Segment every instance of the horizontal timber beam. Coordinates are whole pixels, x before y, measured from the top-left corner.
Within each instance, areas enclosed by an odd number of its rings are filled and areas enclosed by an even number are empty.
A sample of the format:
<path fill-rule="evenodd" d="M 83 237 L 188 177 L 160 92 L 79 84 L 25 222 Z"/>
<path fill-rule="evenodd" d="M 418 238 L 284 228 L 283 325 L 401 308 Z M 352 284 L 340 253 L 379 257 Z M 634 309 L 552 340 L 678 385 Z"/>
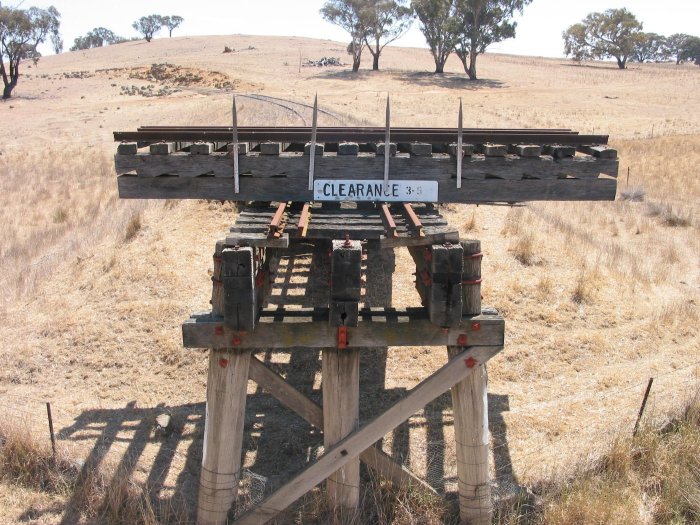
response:
<path fill-rule="evenodd" d="M 133 175 L 120 175 L 118 179 L 119 197 L 130 199 L 192 199 L 246 201 L 314 201 L 314 195 L 303 179 L 241 177 L 239 193 L 234 192 L 233 178 L 211 177 L 141 177 Z M 462 184 L 462 188 L 456 189 L 454 180 L 438 180 L 438 197 L 436 202 L 453 203 L 476 203 L 542 201 L 610 201 L 615 199 L 617 184 L 615 179 L 600 178 L 596 179 L 546 179 L 508 180 L 494 179 L 467 181 Z"/>
<path fill-rule="evenodd" d="M 522 157 L 515 155 L 500 157 L 477 156 L 464 157 L 462 165 L 462 180 L 482 180 L 486 178 L 517 180 L 524 178 L 549 179 L 569 176 L 579 178 L 596 178 L 602 173 L 615 178 L 618 173 L 618 160 L 601 158 L 585 155 L 573 157 L 555 158 L 545 155 L 537 157 Z M 115 169 L 118 174 L 134 173 L 143 177 L 157 177 L 163 175 L 183 177 L 196 177 L 204 175 L 228 178 L 233 178 L 233 162 L 228 154 L 194 155 L 180 152 L 167 155 L 138 154 L 134 155 L 115 154 Z M 241 176 L 241 185 L 247 181 L 245 177 L 300 179 L 308 182 L 308 159 L 297 153 L 283 153 L 278 155 L 264 155 L 252 154 L 239 156 L 239 172 Z M 383 179 L 384 157 L 369 153 L 356 156 L 329 154 L 317 157 L 315 161 L 315 179 Z M 456 180 L 457 167 L 455 159 L 447 154 L 435 154 L 431 156 L 414 156 L 407 154 L 400 154 L 391 159 L 390 180 Z"/>
<path fill-rule="evenodd" d="M 182 325 L 184 347 L 189 348 L 260 348 L 279 349 L 302 348 L 313 349 L 335 347 L 338 343 L 337 327 L 329 326 L 327 308 L 293 310 L 279 309 L 263 309 L 253 332 L 236 332 L 225 327 L 223 317 L 213 316 L 209 313 L 195 314 Z M 368 348 L 386 346 L 456 346 L 474 345 L 497 346 L 504 344 L 504 319 L 497 314 L 487 310 L 481 315 L 463 317 L 460 326 L 446 330 L 432 324 L 424 308 L 389 309 L 379 308 L 365 309 L 359 311 L 357 327 L 347 327 L 347 348 Z"/>

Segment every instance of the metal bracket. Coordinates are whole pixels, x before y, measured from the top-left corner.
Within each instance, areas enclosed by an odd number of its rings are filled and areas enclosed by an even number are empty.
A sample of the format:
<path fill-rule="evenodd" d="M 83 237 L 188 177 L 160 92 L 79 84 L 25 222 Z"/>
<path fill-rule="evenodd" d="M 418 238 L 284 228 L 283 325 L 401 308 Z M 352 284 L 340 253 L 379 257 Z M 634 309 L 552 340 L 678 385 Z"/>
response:
<path fill-rule="evenodd" d="M 347 326 L 339 326 L 337 333 L 337 345 L 338 349 L 343 349 L 347 348 L 349 343 L 347 331 Z"/>

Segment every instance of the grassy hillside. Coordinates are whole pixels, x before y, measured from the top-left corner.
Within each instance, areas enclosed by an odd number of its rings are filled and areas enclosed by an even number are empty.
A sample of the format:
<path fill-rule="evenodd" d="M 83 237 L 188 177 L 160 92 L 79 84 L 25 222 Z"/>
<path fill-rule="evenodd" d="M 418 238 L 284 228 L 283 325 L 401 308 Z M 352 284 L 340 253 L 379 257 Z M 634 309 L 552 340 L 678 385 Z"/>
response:
<path fill-rule="evenodd" d="M 452 223 L 485 247 L 483 299 L 507 317 L 507 347 L 488 367 L 497 493 L 512 494 L 517 484 L 536 483 L 552 472 L 576 467 L 570 458 L 604 449 L 610 435 L 632 426 L 647 377 L 657 376 L 651 404 L 656 413 L 677 406 L 698 378 L 700 275 L 700 187 L 697 168 L 700 163 L 700 67 L 635 63 L 627 72 L 601 63 L 578 66 L 563 60 L 487 55 L 480 62 L 481 82 L 468 83 L 453 56 L 444 75 L 435 77 L 427 50 L 386 48 L 380 72 L 348 73 L 349 67 L 299 67 L 299 61 L 335 55 L 348 62 L 342 43 L 295 38 L 223 36 L 162 39 L 47 57 L 24 73 L 14 98 L 0 105 L 4 132 L 0 152 L 0 420 L 19 420 L 39 436 L 46 435 L 44 399 L 52 401 L 60 444 L 75 458 L 90 457 L 133 473 L 137 481 L 156 480 L 160 499 L 193 498 L 200 458 L 206 374 L 204 353 L 182 350 L 179 324 L 193 311 L 208 309 L 211 282 L 208 274 L 214 243 L 236 217 L 231 204 L 200 202 L 119 202 L 112 167 L 111 131 L 150 124 L 228 124 L 232 93 L 237 92 L 242 125 L 308 124 L 313 94 L 319 93 L 322 124 L 381 124 L 387 90 L 392 93 L 392 117 L 397 126 L 454 126 L 459 97 L 465 104 L 465 125 L 496 127 L 570 127 L 583 132 L 610 133 L 621 159 L 619 200 L 608 203 L 533 203 L 523 207 L 449 206 L 443 211 Z M 386 439 L 384 448 L 436 483 L 447 493 L 455 489 L 450 404 L 442 398 Z M 319 449 L 311 437 L 296 442 L 280 431 L 297 422 L 249 384 L 256 409 L 267 416 L 247 434 L 246 468 L 267 478 L 263 491 Z M 446 353 L 415 348 L 386 354 L 386 398 L 397 396 L 444 362 Z M 20 522 L 30 510 L 46 523 L 59 522 L 66 501 L 61 495 L 25 493 L 0 485 L 0 522 Z M 396 304 L 418 305 L 408 253 L 398 251 L 394 298 Z M 308 387 L 319 389 L 314 360 L 281 354 L 271 360 Z M 177 416 L 179 432 L 165 439 L 151 434 L 159 404 Z M 370 384 L 385 356 L 378 354 L 363 361 L 363 384 Z M 383 400 L 368 387 L 362 402 L 364 418 Z M 247 477 L 253 494 L 256 477 Z"/>

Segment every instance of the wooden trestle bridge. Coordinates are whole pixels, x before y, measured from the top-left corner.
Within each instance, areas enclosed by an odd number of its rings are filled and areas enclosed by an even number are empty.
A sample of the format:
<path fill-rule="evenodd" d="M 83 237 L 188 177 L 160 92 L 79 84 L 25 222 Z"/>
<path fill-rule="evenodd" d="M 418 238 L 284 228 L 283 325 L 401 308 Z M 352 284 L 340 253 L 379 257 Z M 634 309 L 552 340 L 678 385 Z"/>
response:
<path fill-rule="evenodd" d="M 543 200 L 581 201 L 615 199 L 618 158 L 605 135 L 584 135 L 568 129 L 470 129 L 461 127 L 461 108 L 457 128 L 395 128 L 387 127 L 329 128 L 312 127 L 238 127 L 234 103 L 232 127 L 189 127 L 151 126 L 114 134 L 119 144 L 115 159 L 120 197 L 144 199 L 202 199 L 239 201 L 242 208 L 229 232 L 215 246 L 211 312 L 196 313 L 182 325 L 185 347 L 210 349 L 204 448 L 198 503 L 198 524 L 224 524 L 238 491 L 247 385 L 250 378 L 324 433 L 324 454 L 253 508 L 239 516 L 235 524 L 265 524 L 324 479 L 331 504 L 351 511 L 359 506 L 360 461 L 396 484 L 431 490 L 427 484 L 380 450 L 374 443 L 445 391 L 451 388 L 455 425 L 460 515 L 464 523 L 490 523 L 491 512 L 485 363 L 504 348 L 504 320 L 495 310 L 481 307 L 481 244 L 461 237 L 440 214 L 436 203 L 509 203 Z M 440 346 L 448 348 L 446 363 L 383 413 L 366 422 L 359 422 L 359 374 L 362 349 L 393 346 Z M 322 307 L 269 306 L 269 293 L 278 261 L 301 244 L 314 246 L 330 272 Z M 254 354 L 269 349 L 292 352 L 322 350 L 322 406 L 318 406 L 264 364 Z M 409 308 L 390 304 L 394 247 L 407 247 L 415 263 L 415 282 L 423 307 Z M 381 306 L 362 304 L 363 251 L 366 259 L 379 258 L 390 277 L 383 285 Z M 367 276 L 366 288 L 374 286 L 374 276 Z"/>

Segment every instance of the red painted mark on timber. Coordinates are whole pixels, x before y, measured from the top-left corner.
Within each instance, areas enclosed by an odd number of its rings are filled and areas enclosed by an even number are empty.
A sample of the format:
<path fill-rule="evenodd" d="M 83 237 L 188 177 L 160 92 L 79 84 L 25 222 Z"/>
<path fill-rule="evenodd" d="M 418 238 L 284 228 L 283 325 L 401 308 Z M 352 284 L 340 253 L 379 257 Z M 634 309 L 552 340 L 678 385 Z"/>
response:
<path fill-rule="evenodd" d="M 232 339 L 232 345 L 237 346 L 241 344 L 241 338 L 238 336 L 234 336 Z"/>
<path fill-rule="evenodd" d="M 218 362 L 220 367 L 225 368 L 227 367 L 229 363 L 228 359 L 224 358 L 220 358 Z"/>
<path fill-rule="evenodd" d="M 465 365 L 470 369 L 474 368 L 478 363 L 478 361 L 472 357 L 468 357 L 470 358 L 465 359 Z"/>
<path fill-rule="evenodd" d="M 480 323 L 476 322 L 475 322 L 471 324 L 471 327 L 472 331 L 479 331 L 481 327 Z"/>
<path fill-rule="evenodd" d="M 457 339 L 457 344 L 460 346 L 466 346 L 468 341 L 468 337 L 467 334 L 460 334 Z"/>
<path fill-rule="evenodd" d="M 224 327 L 222 326 L 216 326 L 214 329 L 214 331 L 215 335 L 220 336 L 224 335 Z"/>

